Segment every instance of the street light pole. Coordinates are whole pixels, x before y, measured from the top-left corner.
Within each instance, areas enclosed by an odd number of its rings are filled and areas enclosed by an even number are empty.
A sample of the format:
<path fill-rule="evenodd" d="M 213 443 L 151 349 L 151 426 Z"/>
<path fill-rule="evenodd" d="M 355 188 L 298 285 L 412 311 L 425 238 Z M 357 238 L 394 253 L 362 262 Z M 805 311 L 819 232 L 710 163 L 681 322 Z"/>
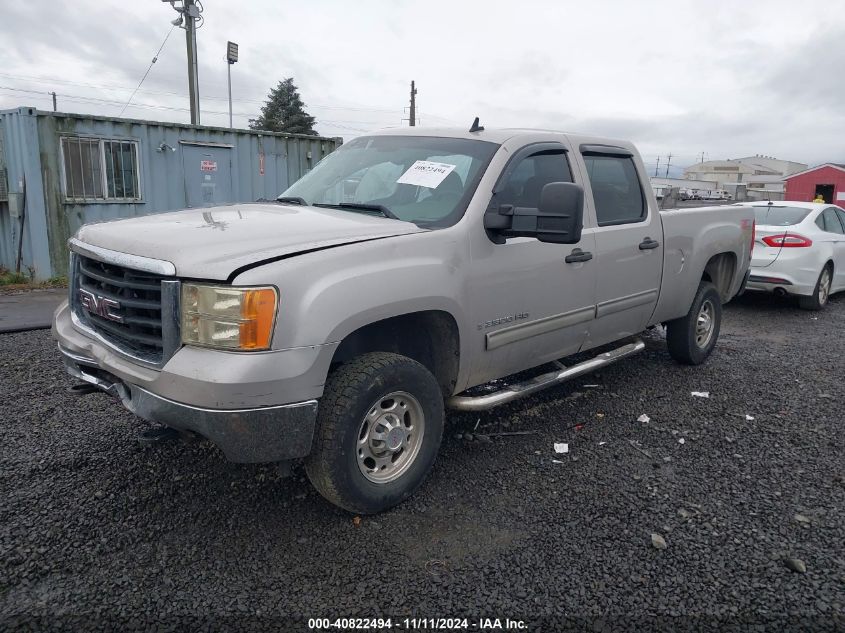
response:
<path fill-rule="evenodd" d="M 228 94 L 229 116 L 229 127 L 233 129 L 232 97 L 231 80 L 231 63 L 227 63 Z"/>
<path fill-rule="evenodd" d="M 229 118 L 229 127 L 233 129 L 232 100 L 231 77 L 231 66 L 238 61 L 238 44 L 230 41 L 227 44 L 227 64 L 228 86 Z"/>

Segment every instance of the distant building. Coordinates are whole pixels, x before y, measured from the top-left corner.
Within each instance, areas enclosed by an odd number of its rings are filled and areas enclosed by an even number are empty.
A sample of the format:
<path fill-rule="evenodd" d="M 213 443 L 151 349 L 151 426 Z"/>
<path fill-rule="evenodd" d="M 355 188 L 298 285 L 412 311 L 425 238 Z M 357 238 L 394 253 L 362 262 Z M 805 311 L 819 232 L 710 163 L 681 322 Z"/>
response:
<path fill-rule="evenodd" d="M 66 241 L 84 223 L 124 218 L 189 207 L 202 207 L 276 197 L 342 143 L 342 139 L 76 114 L 45 112 L 29 107 L 0 111 L 0 267 L 13 269 L 20 258 L 22 271 L 30 270 L 38 280 L 66 273 L 68 259 Z"/>
<path fill-rule="evenodd" d="M 790 175 L 785 180 L 786 184 L 785 199 L 797 201 L 812 201 L 817 195 L 821 195 L 825 202 L 845 207 L 845 164 L 839 163 L 827 163 Z"/>
<path fill-rule="evenodd" d="M 713 190 L 719 189 L 718 182 L 714 180 L 696 180 L 677 178 L 650 177 L 650 181 L 653 187 L 676 187 L 680 189 Z"/>
<path fill-rule="evenodd" d="M 707 161 L 689 166 L 684 171 L 684 178 L 692 180 L 708 180 L 718 182 L 718 188 L 730 190 L 743 185 L 750 199 L 782 199 L 784 188 L 784 177 L 808 169 L 807 164 L 760 155 L 734 159 Z"/>

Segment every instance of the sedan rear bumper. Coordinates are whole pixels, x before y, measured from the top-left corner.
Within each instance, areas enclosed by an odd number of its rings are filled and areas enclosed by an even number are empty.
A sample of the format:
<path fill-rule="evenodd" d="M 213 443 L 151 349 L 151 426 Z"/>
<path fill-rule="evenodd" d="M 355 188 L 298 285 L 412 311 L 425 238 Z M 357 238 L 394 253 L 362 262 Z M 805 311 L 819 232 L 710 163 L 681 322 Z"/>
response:
<path fill-rule="evenodd" d="M 775 266 L 769 266 L 758 268 L 751 268 L 746 290 L 754 291 L 786 293 L 792 295 L 809 296 L 813 294 L 817 280 L 818 273 L 809 273 L 800 270 L 798 274 L 779 272 Z"/>

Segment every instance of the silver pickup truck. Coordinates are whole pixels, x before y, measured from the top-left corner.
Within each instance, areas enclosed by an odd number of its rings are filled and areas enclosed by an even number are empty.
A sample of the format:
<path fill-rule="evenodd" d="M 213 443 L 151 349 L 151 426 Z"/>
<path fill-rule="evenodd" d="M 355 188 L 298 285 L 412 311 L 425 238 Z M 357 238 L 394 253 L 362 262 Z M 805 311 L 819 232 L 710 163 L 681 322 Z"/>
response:
<path fill-rule="evenodd" d="M 752 209 L 734 206 L 659 212 L 642 161 L 631 142 L 536 130 L 484 130 L 475 122 L 471 129 L 398 129 L 356 138 L 326 158 L 273 202 L 188 210 L 83 226 L 71 241 L 70 299 L 57 310 L 53 331 L 69 373 L 83 381 L 78 391 L 105 390 L 141 418 L 210 439 L 234 462 L 262 462 L 304 459 L 309 479 L 326 499 L 354 513 L 375 513 L 403 501 L 421 485 L 435 461 L 444 427 L 444 407 L 468 411 L 484 410 L 588 372 L 644 349 L 636 334 L 664 323 L 670 356 L 685 364 L 703 363 L 718 341 L 722 305 L 741 291 L 747 277 L 754 232 Z M 470 388 L 543 365 L 531 376 L 494 391 Z M 559 359 L 598 348 L 590 359 L 567 366 Z"/>

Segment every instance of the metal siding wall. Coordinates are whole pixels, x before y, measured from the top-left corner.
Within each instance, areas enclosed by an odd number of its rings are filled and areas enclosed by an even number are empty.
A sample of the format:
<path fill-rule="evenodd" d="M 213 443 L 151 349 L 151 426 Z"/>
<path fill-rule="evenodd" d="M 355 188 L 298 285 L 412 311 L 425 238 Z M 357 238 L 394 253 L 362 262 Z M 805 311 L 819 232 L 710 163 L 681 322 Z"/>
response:
<path fill-rule="evenodd" d="M 5 151 L 8 174 L 9 194 L 22 193 L 21 180 L 26 180 L 25 218 L 23 228 L 24 237 L 22 245 L 21 272 L 28 273 L 32 269 L 37 279 L 46 279 L 53 274 L 49 254 L 49 245 L 42 180 L 38 148 L 36 113 L 35 108 L 22 108 L 15 110 L 0 112 L 0 122 L 4 129 Z M 0 266 L 15 270 L 20 229 L 20 218 L 11 218 L 9 204 L 0 204 Z"/>
<path fill-rule="evenodd" d="M 0 124 L 4 124 L 10 191 L 18 191 L 17 183 L 28 159 L 31 164 L 27 168 L 27 225 L 32 217 L 33 240 L 25 236 L 23 266 L 34 265 L 39 279 L 67 272 L 66 241 L 85 223 L 106 221 L 180 209 L 186 206 L 185 173 L 183 169 L 183 141 L 232 145 L 232 195 L 235 203 L 274 198 L 305 173 L 324 156 L 338 147 L 343 140 L 319 137 L 303 138 L 220 128 L 198 128 L 185 125 L 37 112 L 33 108 L 0 112 Z M 95 202 L 89 203 L 66 203 L 62 187 L 61 136 L 77 136 L 137 140 L 141 201 L 136 203 Z M 13 268 L 17 234 L 9 217 L 7 205 L 0 204 L 0 265 Z M 259 152 L 264 149 L 264 176 L 259 173 Z M 163 143 L 177 150 L 156 150 Z M 32 242 L 36 245 L 35 257 L 32 252 Z M 34 115 L 21 116 L 29 111 Z"/>
<path fill-rule="evenodd" d="M 0 201 L 0 266 L 11 268 L 14 262 L 13 227 L 13 221 L 10 216 L 8 203 Z M 17 165 L 12 156 L 13 145 L 11 128 L 12 122 L 12 114 L 4 112 L 0 114 L 0 125 L 4 138 L 5 146 L 4 155 L 8 164 L 8 184 L 10 193 L 17 191 L 16 183 L 18 178 L 17 171 Z"/>

